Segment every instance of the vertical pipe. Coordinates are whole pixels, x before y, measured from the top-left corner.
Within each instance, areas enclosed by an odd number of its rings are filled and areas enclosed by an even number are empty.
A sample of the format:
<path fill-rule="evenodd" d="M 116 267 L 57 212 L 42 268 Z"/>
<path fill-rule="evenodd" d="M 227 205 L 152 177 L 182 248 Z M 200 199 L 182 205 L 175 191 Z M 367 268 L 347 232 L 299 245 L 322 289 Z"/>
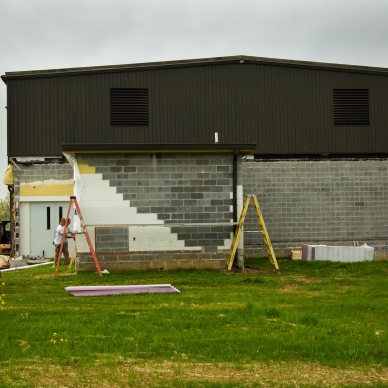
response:
<path fill-rule="evenodd" d="M 233 222 L 237 222 L 237 165 L 238 151 L 239 150 L 235 149 L 233 159 Z M 233 262 L 233 266 L 235 267 L 237 263 L 237 256 L 239 255 L 235 255 L 234 258 Z M 235 234 L 237 227 L 237 225 L 233 225 L 233 234 Z"/>
<path fill-rule="evenodd" d="M 233 159 L 233 222 L 237 222 L 237 165 L 238 151 L 239 150 L 235 149 Z M 237 225 L 233 225 L 233 232 L 235 232 Z"/>

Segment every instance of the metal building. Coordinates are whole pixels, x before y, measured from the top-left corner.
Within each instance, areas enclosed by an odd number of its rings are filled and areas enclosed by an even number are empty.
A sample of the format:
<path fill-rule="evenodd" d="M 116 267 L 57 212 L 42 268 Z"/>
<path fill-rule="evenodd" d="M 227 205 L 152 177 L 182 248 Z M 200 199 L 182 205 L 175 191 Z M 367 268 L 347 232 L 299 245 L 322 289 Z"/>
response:
<path fill-rule="evenodd" d="M 19 72 L 8 72 L 1 77 L 7 85 L 8 125 L 8 155 L 12 157 L 23 156 L 61 156 L 62 143 L 81 144 L 127 143 L 132 144 L 214 144 L 214 133 L 218 133 L 219 142 L 225 144 L 257 143 L 255 153 L 260 155 L 385 154 L 388 135 L 385 129 L 388 121 L 386 106 L 388 87 L 388 69 L 237 56 L 218 58 L 112 66 Z"/>
<path fill-rule="evenodd" d="M 111 269 L 128 269 L 158 266 L 171 267 L 222 266 L 233 228 L 212 224 L 235 221 L 245 193 L 260 188 L 272 179 L 267 172 L 278 174 L 276 186 L 265 189 L 262 195 L 271 203 L 279 182 L 287 182 L 288 167 L 256 169 L 261 175 L 249 175 L 240 158 L 249 153 L 254 160 L 298 160 L 308 158 L 323 160 L 358 158 L 384 160 L 388 153 L 388 114 L 385 108 L 388 95 L 388 69 L 240 56 L 192 60 L 6 73 L 2 78 L 7 87 L 8 156 L 23 169 L 15 172 L 14 253 L 37 254 L 47 244 L 68 198 L 74 191 L 75 170 L 84 180 L 88 201 L 84 196 L 82 205 L 91 220 L 93 241 L 106 263 L 113 263 L 111 255 L 119 252 Z M 310 218 L 302 223 L 293 222 L 293 228 L 279 230 L 279 249 L 296 241 L 309 241 L 323 230 L 330 231 L 330 221 L 313 236 L 309 232 L 316 224 Z M 328 201 L 345 197 L 354 221 L 361 214 L 364 220 L 371 208 L 361 209 L 359 204 L 368 202 L 347 193 L 332 192 Z M 384 220 L 375 223 L 370 219 L 368 233 L 352 228 L 340 238 L 344 241 L 366 236 L 376 238 Z M 304 165 L 296 175 L 294 186 L 304 179 L 311 179 L 311 168 Z M 88 258 L 82 256 L 87 247 L 80 241 L 78 269 L 88 269 Z M 154 240 L 137 225 L 145 219 L 154 226 Z M 354 170 L 368 172 L 387 168 L 374 162 Z M 351 218 L 333 211 L 333 215 L 346 225 Z M 147 266 L 138 258 L 146 252 L 150 254 Z M 347 164 L 340 180 L 354 168 Z M 77 170 L 68 163 L 69 154 L 75 160 Z M 338 229 L 329 233 L 333 242 Z M 199 223 L 209 224 L 202 227 L 186 225 Z M 286 201 L 280 198 L 276 205 L 281 207 Z M 277 212 L 286 214 L 288 204 Z M 317 208 L 326 198 L 317 199 Z M 44 241 L 37 236 L 45 235 Z"/>

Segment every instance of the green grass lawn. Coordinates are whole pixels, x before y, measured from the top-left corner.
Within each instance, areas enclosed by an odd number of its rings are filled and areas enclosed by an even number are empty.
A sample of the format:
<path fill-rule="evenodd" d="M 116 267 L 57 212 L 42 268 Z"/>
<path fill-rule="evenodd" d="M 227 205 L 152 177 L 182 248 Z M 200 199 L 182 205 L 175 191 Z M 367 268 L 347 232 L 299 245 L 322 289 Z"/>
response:
<path fill-rule="evenodd" d="M 388 262 L 345 263 L 280 261 L 281 274 L 273 273 L 267 259 L 246 260 L 248 270 L 242 273 L 190 270 L 181 271 L 113 273 L 100 277 L 95 273 L 75 273 L 62 266 L 58 277 L 54 277 L 54 269 L 50 265 L 21 271 L 4 273 L 0 281 L 0 293 L 4 302 L 0 311 L 1 332 L 0 341 L 0 387 L 209 387 L 326 386 L 379 387 L 388 386 Z M 65 286 L 158 284 L 169 283 L 180 290 L 181 294 L 153 294 L 88 297 L 73 297 L 64 290 Z"/>

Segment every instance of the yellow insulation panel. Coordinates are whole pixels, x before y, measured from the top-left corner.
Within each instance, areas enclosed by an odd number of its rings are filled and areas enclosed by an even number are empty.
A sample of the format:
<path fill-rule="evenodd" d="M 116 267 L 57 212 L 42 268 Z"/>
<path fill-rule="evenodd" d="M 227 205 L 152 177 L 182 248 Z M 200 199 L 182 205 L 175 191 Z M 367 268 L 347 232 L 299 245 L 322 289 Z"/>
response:
<path fill-rule="evenodd" d="M 73 195 L 73 186 L 74 188 L 73 182 L 62 182 L 58 183 L 58 181 L 47 181 L 45 182 L 40 182 L 22 183 L 20 186 L 20 196 L 69 196 Z"/>
<path fill-rule="evenodd" d="M 87 163 L 81 162 L 79 162 L 78 165 L 78 167 L 80 174 L 95 174 L 95 167 L 91 166 L 90 167 Z"/>

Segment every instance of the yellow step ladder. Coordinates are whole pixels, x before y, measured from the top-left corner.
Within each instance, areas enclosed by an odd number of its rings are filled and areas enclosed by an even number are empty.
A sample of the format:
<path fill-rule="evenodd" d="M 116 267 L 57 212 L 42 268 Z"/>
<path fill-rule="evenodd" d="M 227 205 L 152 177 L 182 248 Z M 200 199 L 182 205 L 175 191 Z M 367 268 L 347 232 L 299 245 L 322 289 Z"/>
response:
<path fill-rule="evenodd" d="M 226 262 L 227 271 L 230 272 L 232 267 L 239 240 L 242 232 L 244 223 L 248 209 L 249 204 L 251 199 L 252 199 L 255 209 L 258 221 L 261 228 L 261 233 L 262 233 L 264 242 L 270 262 L 273 266 L 274 270 L 280 273 L 280 270 L 273 249 L 259 205 L 256 195 L 248 195 L 245 199 L 238 223 L 238 225 L 235 231 L 234 235 L 229 252 Z"/>

